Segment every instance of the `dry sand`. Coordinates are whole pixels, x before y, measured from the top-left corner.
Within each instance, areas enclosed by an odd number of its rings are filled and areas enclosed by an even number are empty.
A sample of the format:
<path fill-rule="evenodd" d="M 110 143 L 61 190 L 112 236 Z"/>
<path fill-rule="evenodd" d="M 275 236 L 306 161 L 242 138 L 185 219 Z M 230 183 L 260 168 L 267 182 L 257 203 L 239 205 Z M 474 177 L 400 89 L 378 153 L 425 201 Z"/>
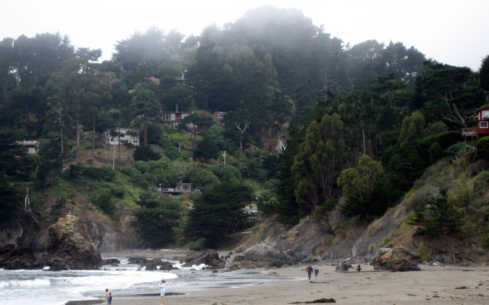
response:
<path fill-rule="evenodd" d="M 334 272 L 334 266 L 322 264 L 312 267 L 318 267 L 320 271 L 318 279 L 308 280 L 305 270 L 307 266 L 300 266 L 271 269 L 267 270 L 288 277 L 298 277 L 303 279 L 296 281 L 281 281 L 239 288 L 229 288 L 190 292 L 184 295 L 170 295 L 165 298 L 165 305 L 181 305 L 185 304 L 200 305 L 269 305 L 302 304 L 324 298 L 336 300 L 336 304 L 394 304 L 398 305 L 427 304 L 489 304 L 489 267 L 421 266 L 421 271 L 401 272 L 374 271 L 371 265 L 362 265 L 363 272 L 350 271 L 345 273 Z M 158 297 L 118 298 L 114 296 L 113 305 L 158 305 L 162 300 Z M 167 293 L 171 293 L 171 281 L 168 281 Z"/>

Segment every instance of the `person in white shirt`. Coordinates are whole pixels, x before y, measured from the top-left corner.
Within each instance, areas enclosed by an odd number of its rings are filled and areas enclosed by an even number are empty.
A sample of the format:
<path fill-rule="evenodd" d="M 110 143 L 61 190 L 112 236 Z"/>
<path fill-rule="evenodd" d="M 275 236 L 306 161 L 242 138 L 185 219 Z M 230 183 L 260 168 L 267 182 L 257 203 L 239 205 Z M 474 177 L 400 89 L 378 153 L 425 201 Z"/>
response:
<path fill-rule="evenodd" d="M 158 283 L 158 285 L 160 289 L 160 294 L 162 301 L 161 305 L 165 305 L 165 301 L 164 298 L 166 290 L 166 284 L 165 280 L 161 280 L 161 283 Z"/>

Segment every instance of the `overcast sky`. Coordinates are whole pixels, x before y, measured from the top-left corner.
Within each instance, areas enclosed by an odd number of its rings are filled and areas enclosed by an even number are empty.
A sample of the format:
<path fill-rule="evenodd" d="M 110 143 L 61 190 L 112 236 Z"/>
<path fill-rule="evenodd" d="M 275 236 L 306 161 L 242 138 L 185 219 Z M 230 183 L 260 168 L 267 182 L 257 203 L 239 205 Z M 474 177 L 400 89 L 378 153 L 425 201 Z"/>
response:
<path fill-rule="evenodd" d="M 23 0 L 21 1 L 2 1 L 0 23 L 0 39 L 8 37 L 16 38 L 23 34 L 31 38 L 39 33 L 59 33 L 70 37 L 72 44 L 76 47 L 86 47 L 103 50 L 103 59 L 110 59 L 116 43 L 129 37 L 136 32 L 144 32 L 152 26 L 168 32 L 173 29 L 186 35 L 199 35 L 205 27 L 214 24 L 221 26 L 241 18 L 247 10 L 267 4 L 280 8 L 298 8 L 317 26 L 323 25 L 325 32 L 352 45 L 371 39 L 388 44 L 390 41 L 401 42 L 408 48 L 413 46 L 428 57 L 440 62 L 457 66 L 466 66 L 475 71 L 479 69 L 482 59 L 489 54 L 489 0 L 411 0 L 407 1 L 391 0 L 250 0 L 243 1 L 237 0 L 141 0 L 137 1 L 91 0 L 79 1 L 57 0 Z"/>

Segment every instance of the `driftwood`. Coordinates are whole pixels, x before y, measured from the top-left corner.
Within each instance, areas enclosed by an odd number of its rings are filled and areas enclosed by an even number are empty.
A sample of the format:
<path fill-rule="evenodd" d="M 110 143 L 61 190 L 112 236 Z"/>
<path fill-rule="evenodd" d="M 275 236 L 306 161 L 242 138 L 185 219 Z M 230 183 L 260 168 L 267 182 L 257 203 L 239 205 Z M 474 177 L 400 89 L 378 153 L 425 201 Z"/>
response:
<path fill-rule="evenodd" d="M 288 303 L 291 304 L 311 304 L 328 303 L 336 303 L 335 299 L 331 298 L 327 299 L 328 298 L 322 298 L 313 301 L 299 302 Z"/>

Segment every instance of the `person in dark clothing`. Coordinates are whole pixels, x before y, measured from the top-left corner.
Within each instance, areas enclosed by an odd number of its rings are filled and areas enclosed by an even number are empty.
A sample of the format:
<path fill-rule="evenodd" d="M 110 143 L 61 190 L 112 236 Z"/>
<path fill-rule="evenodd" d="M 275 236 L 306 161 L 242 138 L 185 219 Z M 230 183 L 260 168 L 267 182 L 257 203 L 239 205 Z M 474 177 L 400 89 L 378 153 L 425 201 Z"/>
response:
<path fill-rule="evenodd" d="M 309 265 L 307 269 L 306 270 L 306 271 L 308 275 L 309 281 L 311 278 L 311 274 L 312 276 L 313 269 L 311 265 Z"/>
<path fill-rule="evenodd" d="M 317 279 L 319 273 L 319 269 L 317 268 L 316 267 L 314 271 L 315 275 L 315 279 Z"/>

